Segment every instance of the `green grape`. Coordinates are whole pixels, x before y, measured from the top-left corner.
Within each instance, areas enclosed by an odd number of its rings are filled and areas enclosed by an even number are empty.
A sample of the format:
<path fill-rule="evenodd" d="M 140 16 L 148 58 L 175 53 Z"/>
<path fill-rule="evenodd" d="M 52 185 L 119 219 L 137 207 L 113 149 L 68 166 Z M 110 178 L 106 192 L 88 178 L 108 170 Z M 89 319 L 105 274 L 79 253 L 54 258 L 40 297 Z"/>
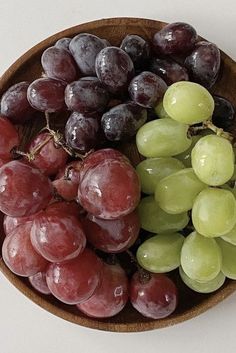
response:
<path fill-rule="evenodd" d="M 202 137 L 196 144 L 192 150 L 191 157 L 192 162 L 192 166 L 198 178 L 208 185 L 215 186 L 223 185 L 225 183 L 231 178 L 234 172 L 234 159 L 235 159 L 232 146 L 230 142 L 226 139 L 222 137 L 214 135 L 207 135 L 209 136 Z"/>
<path fill-rule="evenodd" d="M 184 163 L 185 167 L 190 167 L 192 166 L 191 161 L 191 152 L 193 148 L 197 142 L 201 137 L 200 135 L 194 135 L 196 136 L 192 136 L 192 142 L 189 148 L 180 154 L 176 155 L 176 158 L 180 160 L 180 161 Z"/>
<path fill-rule="evenodd" d="M 138 211 L 140 219 L 141 224 L 141 228 L 150 232 L 155 233 L 173 232 L 181 230 L 186 227 L 189 221 L 189 217 L 186 212 L 181 214 L 176 215 L 172 215 L 167 213 L 161 209 L 155 201 L 154 196 L 149 196 L 142 199 L 138 207 Z"/>
<path fill-rule="evenodd" d="M 201 235 L 196 232 L 192 232 L 185 240 L 181 252 L 181 265 L 183 269 L 187 276 L 196 281 L 205 282 L 213 280 L 220 272 L 222 262 L 222 258 L 221 251 L 215 239 L 210 239 L 205 237 Z"/>
<path fill-rule="evenodd" d="M 187 168 L 176 172 L 160 180 L 157 185 L 155 191 L 155 200 L 164 211 L 171 214 L 177 214 L 185 212 L 192 209 L 194 201 L 196 197 L 207 185 L 201 182 L 197 177 L 194 172 L 192 168 Z"/>
<path fill-rule="evenodd" d="M 205 282 L 199 282 L 188 277 L 181 267 L 179 269 L 180 276 L 183 282 L 190 288 L 196 292 L 201 293 L 211 293 L 217 290 L 223 285 L 225 281 L 225 277 L 223 273 L 221 272 L 213 279 L 209 281 Z"/>
<path fill-rule="evenodd" d="M 236 222 L 236 201 L 234 195 L 230 191 L 222 189 L 216 188 L 207 188 L 199 193 L 194 202 L 192 213 L 192 221 L 196 231 L 203 235 L 207 237 L 216 237 L 224 235 L 230 232 L 234 226 Z"/>
<path fill-rule="evenodd" d="M 163 105 L 165 110 L 169 116 L 173 119 L 182 123 L 189 124 L 193 124 L 202 122 L 208 119 L 212 116 L 214 109 L 214 102 L 213 98 L 209 92 L 202 86 L 196 83 L 185 81 L 181 81 L 173 84 L 169 87 L 165 93 L 163 100 Z"/>
<path fill-rule="evenodd" d="M 155 112 L 159 118 L 170 118 L 170 117 L 166 112 L 163 106 L 163 101 L 161 101 L 155 108 Z"/>
<path fill-rule="evenodd" d="M 138 150 L 140 154 L 146 157 L 168 157 L 179 154 L 187 149 L 191 144 L 191 139 L 187 137 L 188 125 L 182 124 L 169 118 L 164 118 L 151 121 L 143 125 L 138 131 L 136 137 L 136 142 Z"/>
<path fill-rule="evenodd" d="M 221 237 L 224 240 L 234 245 L 236 245 L 236 224 L 231 230 L 230 232 Z"/>
<path fill-rule="evenodd" d="M 177 159 L 169 157 L 164 158 L 149 158 L 141 162 L 136 168 L 136 170 L 140 178 L 142 191 L 147 194 L 154 194 L 157 183 L 163 178 L 175 172 L 184 168 L 184 164 Z"/>
<path fill-rule="evenodd" d="M 224 275 L 229 278 L 232 279 L 236 280 L 236 246 L 229 243 L 220 238 L 218 238 L 217 241 L 218 245 L 219 245 L 222 252 L 222 269 L 221 269 Z"/>
<path fill-rule="evenodd" d="M 170 233 L 168 234 L 160 234 L 148 239 L 138 248 L 136 256 L 139 264 L 141 266 L 145 269 L 151 272 L 158 273 L 163 273 L 171 271 L 179 267 L 180 263 L 180 254 L 182 246 L 184 241 L 184 237 L 178 233 Z"/>

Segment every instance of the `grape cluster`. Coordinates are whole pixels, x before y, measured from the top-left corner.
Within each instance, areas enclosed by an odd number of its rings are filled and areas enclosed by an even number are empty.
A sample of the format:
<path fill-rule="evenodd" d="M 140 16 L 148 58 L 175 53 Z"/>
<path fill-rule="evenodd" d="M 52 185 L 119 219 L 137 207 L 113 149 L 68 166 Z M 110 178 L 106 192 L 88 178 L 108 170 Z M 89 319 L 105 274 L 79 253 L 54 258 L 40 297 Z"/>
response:
<path fill-rule="evenodd" d="M 208 90 L 216 82 L 220 67 L 220 51 L 214 44 L 199 40 L 193 26 L 179 22 L 166 26 L 154 35 L 152 44 L 136 34 L 129 34 L 122 41 L 120 47 L 113 46 L 107 40 L 88 33 L 81 33 L 72 38 L 62 38 L 42 53 L 41 62 L 44 75 L 32 82 L 20 82 L 9 88 L 1 97 L 0 136 L 0 209 L 4 214 L 5 238 L 2 249 L 3 260 L 13 273 L 27 278 L 34 289 L 45 295 L 52 295 L 65 304 L 74 305 L 89 317 L 106 318 L 118 314 L 129 300 L 134 308 L 146 317 L 154 319 L 164 318 L 175 311 L 178 300 L 178 290 L 173 280 L 166 274 L 179 268 L 179 274 L 185 284 L 197 292 L 208 293 L 217 289 L 224 283 L 225 277 L 236 279 L 236 193 L 231 183 L 236 179 L 231 134 L 235 121 L 234 108 L 226 98 L 211 95 Z M 37 112 L 46 116 L 46 126 L 21 150 L 21 137 L 18 132 L 18 125 L 37 118 Z M 135 135 L 137 148 L 143 159 L 135 170 L 128 158 L 119 151 L 120 144 L 134 141 Z M 63 132 L 52 129 L 52 120 L 57 120 L 58 112 L 67 118 Z M 123 261 L 124 252 L 129 258 L 128 264 Z M 136 271 L 130 270 L 135 263 Z"/>

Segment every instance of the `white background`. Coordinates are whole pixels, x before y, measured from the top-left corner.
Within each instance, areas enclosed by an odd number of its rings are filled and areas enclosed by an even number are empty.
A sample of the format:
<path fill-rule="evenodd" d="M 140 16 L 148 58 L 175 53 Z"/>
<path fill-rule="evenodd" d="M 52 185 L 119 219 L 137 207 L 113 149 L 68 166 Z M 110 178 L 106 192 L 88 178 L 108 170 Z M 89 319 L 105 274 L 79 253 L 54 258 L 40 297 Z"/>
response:
<path fill-rule="evenodd" d="M 236 352 L 236 294 L 201 316 L 192 320 L 173 327 L 154 331 L 136 334 L 118 334 L 94 331 L 68 323 L 48 313 L 31 302 L 19 292 L 0 274 L 0 353 L 127 353 L 133 351 L 137 353 L 170 353 L 175 352 L 180 353 L 223 353 L 231 353 Z M 23 53 L 38 42 L 50 35 L 71 26 L 87 21 L 101 18 L 122 16 L 145 17 L 169 22 L 178 21 L 188 22 L 195 26 L 199 34 L 214 42 L 227 53 L 236 60 L 236 0 L 230 0 L 87 0 L 0 0 L 0 75 Z"/>

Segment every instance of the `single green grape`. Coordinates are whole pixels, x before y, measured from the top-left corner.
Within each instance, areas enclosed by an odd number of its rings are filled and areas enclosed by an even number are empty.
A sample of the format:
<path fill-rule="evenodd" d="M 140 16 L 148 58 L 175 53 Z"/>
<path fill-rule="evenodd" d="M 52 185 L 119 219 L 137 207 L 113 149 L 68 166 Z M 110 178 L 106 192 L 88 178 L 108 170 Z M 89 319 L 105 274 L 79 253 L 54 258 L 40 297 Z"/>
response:
<path fill-rule="evenodd" d="M 147 270 L 151 272 L 158 273 L 163 273 L 171 271 L 179 267 L 180 263 L 180 254 L 182 246 L 184 241 L 184 237 L 178 233 L 170 233 L 168 234 L 160 234 L 148 239 L 138 248 L 136 256 L 138 262 L 140 266 Z"/>
<path fill-rule="evenodd" d="M 163 158 L 148 158 L 137 165 L 136 170 L 139 176 L 141 183 L 141 188 L 144 193 L 149 194 L 154 194 L 157 183 L 163 178 L 175 172 L 184 168 L 184 164 L 177 159 L 169 157 Z"/>
<path fill-rule="evenodd" d="M 155 108 L 155 112 L 159 118 L 170 118 L 170 117 L 165 110 L 163 106 L 163 101 L 161 101 Z"/>
<path fill-rule="evenodd" d="M 221 237 L 224 240 L 232 244 L 232 245 L 236 245 L 236 224 L 231 230 L 230 232 Z"/>
<path fill-rule="evenodd" d="M 181 266 L 180 266 L 179 270 L 180 276 L 183 282 L 190 288 L 196 292 L 201 293 L 211 293 L 217 290 L 224 284 L 225 280 L 225 275 L 221 272 L 213 279 L 209 281 L 205 282 L 199 282 L 190 278 L 186 274 L 183 270 Z"/>
<path fill-rule="evenodd" d="M 164 118 L 151 121 L 143 125 L 138 131 L 136 137 L 136 142 L 138 150 L 140 154 L 146 157 L 168 157 L 176 155 L 188 149 L 191 144 L 191 138 L 188 138 L 187 133 L 188 129 L 188 125 L 182 124 L 169 118 Z"/>
<path fill-rule="evenodd" d="M 229 243 L 220 238 L 218 238 L 217 241 L 218 245 L 219 245 L 222 252 L 222 269 L 221 269 L 224 275 L 229 278 L 232 279 L 236 280 L 236 246 Z"/>
<path fill-rule="evenodd" d="M 209 92 L 202 86 L 196 83 L 185 81 L 181 81 L 173 84 L 169 87 L 165 93 L 163 100 L 163 105 L 165 110 L 169 116 L 173 119 L 182 123 L 189 124 L 194 124 L 202 122 L 209 119 L 212 115 L 214 110 L 214 102 L 213 98 Z"/>
<path fill-rule="evenodd" d="M 185 239 L 181 252 L 181 265 L 183 269 L 187 276 L 196 281 L 205 282 L 213 280 L 219 273 L 221 269 L 222 257 L 220 248 L 217 243 L 214 239 L 207 238 L 194 231 L 189 235 Z"/>
<path fill-rule="evenodd" d="M 216 237 L 224 235 L 230 232 L 234 226 L 236 222 L 236 201 L 234 195 L 230 191 L 222 189 L 216 188 L 207 188 L 200 192 L 196 198 L 193 205 L 192 214 L 192 221 L 196 231 L 203 235 L 207 237 Z"/>
<path fill-rule="evenodd" d="M 181 230 L 186 227 L 189 221 L 189 217 L 187 212 L 180 214 L 176 215 L 172 215 L 167 213 L 160 208 L 156 202 L 153 196 L 147 196 L 142 199 L 138 207 L 138 211 L 142 228 L 147 231 L 154 233 L 174 232 Z"/>
<path fill-rule="evenodd" d="M 202 137 L 196 144 L 192 150 L 191 156 L 192 164 L 194 171 L 200 180 L 207 184 L 211 186 L 217 186 L 222 185 L 228 181 L 232 176 L 234 172 L 234 159 L 235 159 L 232 146 L 230 142 L 226 139 L 222 137 L 215 135 L 207 135 L 209 136 Z"/>
<path fill-rule="evenodd" d="M 155 200 L 164 211 L 171 214 L 177 214 L 185 212 L 192 209 L 194 201 L 196 197 L 207 185 L 201 182 L 197 177 L 194 172 L 192 168 L 187 168 L 176 172 L 160 180 L 157 185 L 155 191 Z"/>

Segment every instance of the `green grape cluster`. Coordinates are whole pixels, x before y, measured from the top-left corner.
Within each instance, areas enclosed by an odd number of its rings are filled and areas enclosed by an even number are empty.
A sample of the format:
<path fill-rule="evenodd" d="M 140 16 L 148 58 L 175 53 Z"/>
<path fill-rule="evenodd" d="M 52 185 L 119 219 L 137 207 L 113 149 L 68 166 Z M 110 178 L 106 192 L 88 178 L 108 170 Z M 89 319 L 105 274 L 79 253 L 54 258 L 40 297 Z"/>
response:
<path fill-rule="evenodd" d="M 137 149 L 146 159 L 139 164 L 136 169 L 141 181 L 142 192 L 147 195 L 142 198 L 138 208 L 142 228 L 153 234 L 139 246 L 137 253 L 137 260 L 140 266 L 149 271 L 155 273 L 169 272 L 178 268 L 182 281 L 193 290 L 200 293 L 209 293 L 217 290 L 223 285 L 226 278 L 236 279 L 236 188 L 231 185 L 235 183 L 236 176 L 235 159 L 235 151 L 229 139 L 213 127 L 214 132 L 208 128 L 214 108 L 214 101 L 210 93 L 203 87 L 195 83 L 183 81 L 171 85 L 167 90 L 162 101 L 155 109 L 157 119 L 144 124 L 139 130 L 136 136 Z M 196 135 L 191 136 L 191 133 L 198 131 Z M 204 124 L 199 128 L 199 122 Z"/>

